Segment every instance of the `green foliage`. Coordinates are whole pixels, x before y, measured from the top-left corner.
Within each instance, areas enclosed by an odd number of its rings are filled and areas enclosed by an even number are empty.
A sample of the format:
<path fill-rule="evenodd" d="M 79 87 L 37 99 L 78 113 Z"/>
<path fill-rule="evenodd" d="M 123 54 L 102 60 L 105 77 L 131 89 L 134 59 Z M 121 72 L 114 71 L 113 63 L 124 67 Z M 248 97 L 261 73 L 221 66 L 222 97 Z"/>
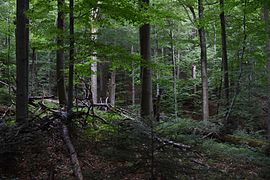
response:
<path fill-rule="evenodd" d="M 5 105 L 11 105 L 14 100 L 14 96 L 13 95 L 9 93 L 7 88 L 0 88 L 0 104 Z"/>

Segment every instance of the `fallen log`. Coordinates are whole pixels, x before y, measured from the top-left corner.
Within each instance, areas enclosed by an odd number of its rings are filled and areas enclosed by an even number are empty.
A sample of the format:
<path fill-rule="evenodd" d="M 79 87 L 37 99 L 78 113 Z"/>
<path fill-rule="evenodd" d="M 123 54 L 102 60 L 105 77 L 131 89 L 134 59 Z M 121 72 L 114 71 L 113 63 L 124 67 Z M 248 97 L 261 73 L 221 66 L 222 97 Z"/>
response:
<path fill-rule="evenodd" d="M 29 97 L 30 102 L 32 100 L 39 100 L 48 99 L 52 99 L 55 97 L 52 95 L 50 96 L 33 96 Z"/>
<path fill-rule="evenodd" d="M 75 175 L 77 180 L 83 180 L 83 176 L 81 170 L 79 162 L 77 155 L 77 154 L 70 138 L 68 128 L 64 123 L 62 123 L 63 137 L 65 143 L 69 151 L 70 156 L 72 164 L 73 164 L 73 169 L 74 175 Z"/>
<path fill-rule="evenodd" d="M 53 115 L 54 116 L 59 119 L 61 124 L 62 130 L 63 139 L 69 152 L 69 153 L 73 168 L 73 172 L 76 177 L 77 180 L 83 180 L 83 176 L 81 170 L 77 154 L 70 138 L 69 131 L 67 125 L 65 124 L 67 121 L 67 112 L 65 111 L 59 110 L 55 110 L 50 108 L 45 105 L 43 101 L 37 102 L 41 109 L 51 112 Z M 31 102 L 35 105 L 35 103 Z"/>
<path fill-rule="evenodd" d="M 220 136 L 220 140 L 222 140 L 222 141 L 238 145 L 247 145 L 251 147 L 257 148 L 261 148 L 262 147 L 267 146 L 268 143 L 265 141 L 257 139 L 250 138 L 238 136 L 236 135 L 225 135 L 221 137 Z"/>
<path fill-rule="evenodd" d="M 164 145 L 170 145 L 176 148 L 186 150 L 191 148 L 191 146 L 176 142 L 174 142 L 174 141 L 162 138 L 160 138 L 156 136 L 155 138 L 161 143 Z"/>

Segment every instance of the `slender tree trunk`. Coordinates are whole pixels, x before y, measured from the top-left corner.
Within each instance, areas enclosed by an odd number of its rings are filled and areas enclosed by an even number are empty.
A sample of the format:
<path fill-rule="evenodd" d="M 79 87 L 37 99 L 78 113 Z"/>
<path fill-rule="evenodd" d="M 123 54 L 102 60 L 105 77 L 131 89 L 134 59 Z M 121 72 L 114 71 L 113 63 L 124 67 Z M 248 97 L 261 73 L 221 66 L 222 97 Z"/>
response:
<path fill-rule="evenodd" d="M 104 75 L 103 70 L 104 72 L 104 64 L 103 62 L 99 62 L 98 67 L 99 71 L 98 78 L 99 85 L 98 83 L 99 90 L 99 94 L 98 95 L 100 99 L 103 99 L 105 95 L 103 94 L 105 94 L 104 91 L 104 84 L 103 86 L 104 82 L 103 81 Z"/>
<path fill-rule="evenodd" d="M 91 85 L 92 97 L 94 105 L 96 103 L 97 103 L 98 98 L 97 95 L 97 89 L 98 85 L 97 80 L 97 64 L 96 60 L 97 60 L 96 56 L 93 56 L 93 60 L 96 61 L 92 63 L 91 66 L 91 72 L 92 70 L 91 79 Z"/>
<path fill-rule="evenodd" d="M 181 55 L 180 56 L 180 52 L 181 51 L 177 50 L 177 70 L 176 75 L 177 79 L 180 79 L 180 66 L 179 66 Z"/>
<path fill-rule="evenodd" d="M 141 81 L 142 85 L 141 108 L 141 116 L 146 118 L 150 118 L 153 116 L 153 112 L 152 91 L 152 74 L 150 66 L 151 58 L 150 34 L 150 24 L 145 24 L 140 27 L 140 52 L 142 60 L 142 69 L 141 67 L 142 73 Z M 141 2 L 149 6 L 149 0 L 142 0 Z"/>
<path fill-rule="evenodd" d="M 270 71 L 270 27 L 269 8 L 265 5 L 264 9 L 264 13 L 265 27 L 267 35 L 266 51 L 267 59 L 267 63 L 268 75 L 269 73 Z M 269 142 L 270 140 L 270 93 L 268 93 L 268 107 L 267 124 L 267 138 Z M 269 74 L 268 76 L 268 92 L 270 89 L 270 76 Z"/>
<path fill-rule="evenodd" d="M 53 78 L 52 75 L 52 70 L 51 70 L 52 68 L 51 64 L 53 64 L 51 57 L 51 53 L 49 53 L 48 56 L 49 68 L 47 70 L 48 78 L 49 82 L 51 82 Z M 52 91 L 52 86 L 53 84 L 52 83 L 48 83 L 48 87 L 49 95 L 53 95 L 51 94 L 55 95 L 54 94 Z"/>
<path fill-rule="evenodd" d="M 177 117 L 178 112 L 177 95 L 177 79 L 176 75 L 177 71 L 176 67 L 175 50 L 174 44 L 173 41 L 174 36 L 173 31 L 174 30 L 170 30 L 171 46 L 171 58 L 173 67 L 172 71 L 173 83 L 173 88 L 174 104 L 174 112 L 176 119 Z"/>
<path fill-rule="evenodd" d="M 207 54 L 206 41 L 205 30 L 202 24 L 200 24 L 199 31 L 200 40 L 201 54 L 201 67 L 202 85 L 202 91 L 203 109 L 203 120 L 205 121 L 209 119 L 209 109 L 208 90 L 208 83 L 207 64 Z M 203 0 L 198 0 L 198 3 L 199 19 L 202 21 L 204 17 L 204 11 Z"/>
<path fill-rule="evenodd" d="M 92 99 L 94 104 L 97 103 L 98 99 L 98 86 L 97 69 L 98 71 L 97 63 L 97 59 L 96 52 L 93 52 L 93 54 L 94 54 L 92 58 L 94 62 L 91 65 L 91 72 L 92 70 L 91 79 L 91 83 Z M 97 35 L 98 29 L 96 27 L 92 27 L 91 29 L 92 37 L 93 41 L 96 41 L 97 37 Z M 92 12 L 93 20 L 93 22 L 96 17 L 98 12 L 97 10 L 93 10 Z"/>
<path fill-rule="evenodd" d="M 112 73 L 111 71 L 110 87 L 110 104 L 113 106 L 115 106 L 115 98 L 116 94 L 115 96 L 116 90 L 116 73 L 114 69 Z"/>
<path fill-rule="evenodd" d="M 226 27 L 226 23 L 224 9 L 224 0 L 220 0 L 221 13 L 220 16 L 221 30 L 222 48 L 222 59 L 224 82 L 224 89 L 226 101 L 226 104 L 225 102 L 227 109 L 229 106 L 229 81 L 228 64 L 227 47 Z"/>
<path fill-rule="evenodd" d="M 30 93 L 33 97 L 34 96 L 36 89 L 35 90 L 36 84 L 35 85 L 36 73 L 36 61 L 37 59 L 36 50 L 34 47 L 32 50 L 32 58 L 31 69 L 30 73 L 31 71 L 31 77 L 30 75 L 31 79 L 31 88 Z"/>
<path fill-rule="evenodd" d="M 28 75 L 29 55 L 29 30 L 28 26 L 29 22 L 28 18 L 26 16 L 26 12 L 29 8 L 29 1 L 27 0 L 17 0 L 16 24 L 16 83 L 17 87 L 16 96 L 16 122 L 20 124 L 27 124 L 28 120 Z"/>
<path fill-rule="evenodd" d="M 160 88 L 159 79 L 160 81 L 160 73 L 158 70 L 157 75 L 157 82 L 158 80 L 156 87 L 156 97 L 159 97 L 161 95 Z M 164 59 L 164 49 L 165 48 L 161 47 L 161 55 L 163 61 Z"/>
<path fill-rule="evenodd" d="M 57 87 L 58 93 L 59 103 L 61 106 L 65 106 L 67 103 L 67 97 L 65 88 L 64 73 L 64 42 L 63 38 L 64 28 L 64 11 L 63 13 L 64 0 L 58 0 L 58 9 L 57 26 L 59 33 L 57 37 L 57 43 L 58 47 L 57 52 L 57 63 L 56 67 L 57 75 Z"/>
<path fill-rule="evenodd" d="M 7 68 L 8 84 L 8 90 L 10 96 L 11 94 L 11 82 L 10 67 L 10 61 L 11 45 L 11 37 L 10 33 L 11 35 L 10 28 L 10 17 L 8 17 L 7 20 L 8 33 L 7 36 L 7 58 L 6 62 Z M 11 99 L 10 100 L 11 102 Z"/>
<path fill-rule="evenodd" d="M 135 82 L 135 68 L 134 63 L 133 61 L 132 68 L 132 105 L 134 106 L 136 102 L 136 97 Z M 131 50 L 131 54 L 135 53 L 134 52 L 134 48 L 132 44 Z"/>
<path fill-rule="evenodd" d="M 70 14 L 69 18 L 70 20 L 70 40 L 69 61 L 69 78 L 68 95 L 68 113 L 69 115 L 72 114 L 73 101 L 74 77 L 74 53 L 75 51 L 74 46 L 75 42 L 74 35 L 74 0 L 70 0 L 69 4 Z"/>
<path fill-rule="evenodd" d="M 194 63 L 192 66 L 192 79 L 195 81 L 197 78 L 197 67 Z M 194 88 L 193 86 L 194 95 L 197 91 L 197 89 L 196 84 L 194 81 Z"/>

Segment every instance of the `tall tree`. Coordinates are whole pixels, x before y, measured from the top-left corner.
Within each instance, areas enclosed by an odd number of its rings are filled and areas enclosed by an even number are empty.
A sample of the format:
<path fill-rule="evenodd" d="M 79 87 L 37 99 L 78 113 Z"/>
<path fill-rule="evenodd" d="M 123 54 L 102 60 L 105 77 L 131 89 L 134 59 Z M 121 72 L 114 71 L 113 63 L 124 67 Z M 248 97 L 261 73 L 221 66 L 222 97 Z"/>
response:
<path fill-rule="evenodd" d="M 142 60 L 141 65 L 142 63 L 141 72 L 141 87 L 142 91 L 141 100 L 141 116 L 144 117 L 150 118 L 153 114 L 152 90 L 152 74 L 150 66 L 151 58 L 150 34 L 150 25 L 151 24 L 147 23 L 140 27 L 139 33 L 140 35 L 140 52 Z M 143 9 L 144 8 L 148 6 L 149 6 L 149 0 L 141 0 Z"/>
<path fill-rule="evenodd" d="M 29 21 L 26 15 L 26 12 L 29 8 L 29 1 L 27 0 L 17 0 L 16 26 L 16 81 L 17 88 L 16 95 L 16 119 L 17 123 L 27 123 L 28 115 L 28 73 L 29 53 L 29 26 L 28 28 Z"/>
<path fill-rule="evenodd" d="M 220 0 L 220 4 L 221 12 L 220 16 L 221 30 L 222 48 L 222 66 L 223 71 L 224 89 L 226 101 L 226 106 L 228 109 L 229 105 L 229 76 L 228 63 L 227 48 L 227 44 L 226 27 L 226 22 L 224 8 L 224 0 Z"/>
<path fill-rule="evenodd" d="M 207 52 L 206 41 L 205 30 L 203 22 L 204 16 L 204 9 L 203 0 L 198 0 L 198 4 L 199 20 L 200 20 L 199 27 L 200 46 L 201 50 L 201 69 L 202 87 L 202 93 L 203 107 L 202 105 L 203 113 L 203 119 L 204 121 L 209 119 L 209 109 L 208 90 L 208 82 L 207 63 Z"/>
<path fill-rule="evenodd" d="M 111 73 L 110 84 L 110 95 L 109 93 L 110 97 L 110 104 L 113 106 L 115 106 L 116 92 L 116 72 L 114 69 Z"/>
<path fill-rule="evenodd" d="M 73 83 L 74 75 L 74 43 L 75 45 L 74 38 L 74 0 L 70 0 L 69 6 L 70 10 L 70 17 L 69 15 L 70 21 L 70 38 L 70 42 L 69 63 L 69 79 L 68 96 L 68 113 L 70 114 L 72 113 L 73 99 L 73 87 L 74 81 Z"/>
<path fill-rule="evenodd" d="M 170 33 L 171 47 L 171 59 L 173 68 L 172 69 L 173 86 L 174 105 L 174 112 L 176 119 L 177 117 L 178 112 L 177 95 L 177 71 L 176 62 L 175 53 L 174 38 L 174 34 L 172 29 L 170 29 Z"/>
<path fill-rule="evenodd" d="M 264 6 L 264 17 L 266 33 L 267 37 L 266 42 L 266 53 L 267 61 L 268 77 L 268 91 L 270 88 L 270 74 L 269 76 L 270 68 L 270 24 L 269 19 L 270 21 L 269 14 L 269 8 L 266 3 Z M 267 124 L 267 137 L 269 142 L 270 140 L 270 93 L 268 93 L 269 98 L 268 99 L 268 107 Z"/>
<path fill-rule="evenodd" d="M 92 99 L 94 104 L 97 103 L 98 99 L 98 81 L 97 74 L 98 68 L 97 57 L 97 53 L 95 50 L 93 53 L 92 60 L 94 61 L 91 65 L 91 87 Z M 97 18 L 98 14 L 98 9 L 93 9 L 92 12 L 92 25 L 91 30 L 93 42 L 97 40 L 97 34 L 98 30 L 96 26 L 95 28 L 94 22 Z"/>
<path fill-rule="evenodd" d="M 132 62 L 132 104 L 134 107 L 136 99 L 135 82 L 135 71 L 134 62 Z M 132 44 L 131 49 L 131 54 L 135 53 L 134 52 L 134 48 Z"/>
<path fill-rule="evenodd" d="M 64 73 L 64 42 L 63 38 L 64 28 L 64 6 L 65 0 L 59 0 L 57 1 L 58 7 L 57 26 L 58 30 L 59 30 L 57 38 L 57 47 L 58 45 L 57 54 L 57 61 L 56 65 L 57 77 L 57 86 L 59 102 L 60 105 L 65 106 L 67 103 L 67 97 L 65 88 Z"/>

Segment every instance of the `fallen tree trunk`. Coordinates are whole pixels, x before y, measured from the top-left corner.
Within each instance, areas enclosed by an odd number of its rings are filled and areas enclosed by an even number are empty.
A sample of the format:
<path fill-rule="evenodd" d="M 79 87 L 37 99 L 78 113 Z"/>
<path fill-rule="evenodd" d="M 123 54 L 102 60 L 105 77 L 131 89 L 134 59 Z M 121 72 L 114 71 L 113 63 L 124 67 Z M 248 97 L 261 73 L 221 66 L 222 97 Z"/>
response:
<path fill-rule="evenodd" d="M 75 175 L 77 180 L 83 180 L 83 176 L 81 170 L 79 162 L 77 155 L 77 154 L 73 145 L 70 138 L 68 128 L 64 123 L 62 123 L 63 137 L 65 143 L 69 151 L 70 156 L 73 167 L 74 176 Z"/>
<path fill-rule="evenodd" d="M 238 145 L 247 145 L 251 147 L 258 148 L 260 148 L 267 145 L 267 143 L 268 142 L 257 139 L 247 138 L 239 136 L 233 135 L 225 135 L 222 137 L 220 137 L 220 140 L 230 143 Z"/>

